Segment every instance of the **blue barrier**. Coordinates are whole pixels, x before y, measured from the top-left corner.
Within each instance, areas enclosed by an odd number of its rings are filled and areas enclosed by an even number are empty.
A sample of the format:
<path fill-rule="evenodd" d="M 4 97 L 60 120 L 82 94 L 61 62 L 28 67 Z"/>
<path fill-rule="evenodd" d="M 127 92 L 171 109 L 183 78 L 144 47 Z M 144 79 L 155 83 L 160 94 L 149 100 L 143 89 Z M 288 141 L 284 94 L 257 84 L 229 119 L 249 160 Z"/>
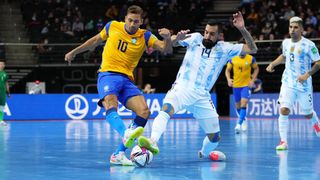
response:
<path fill-rule="evenodd" d="M 5 114 L 4 119 L 7 120 L 47 120 L 54 119 L 52 120 L 69 119 L 104 119 L 105 112 L 102 108 L 97 105 L 98 99 L 98 94 L 44 94 L 36 95 L 16 94 L 12 94 L 10 99 L 8 99 L 4 110 Z M 159 111 L 161 110 L 163 98 L 165 97 L 165 94 L 146 94 L 145 97 L 149 108 L 151 112 L 150 118 L 155 118 Z M 119 115 L 123 118 L 134 118 L 135 114 L 131 111 L 127 110 L 124 106 L 120 104 L 118 110 Z M 181 111 L 174 115 L 174 118 L 192 118 L 192 113 L 185 111 Z M 212 94 L 212 99 L 216 107 L 216 94 Z"/>
<path fill-rule="evenodd" d="M 252 94 L 249 101 L 248 105 L 247 114 L 248 117 L 259 118 L 277 118 L 279 114 L 279 105 L 277 101 L 279 96 L 279 94 L 278 93 L 274 94 L 268 94 L 264 93 L 266 94 Z M 303 117 L 301 111 L 300 113 L 300 108 L 298 103 L 295 103 L 291 111 L 290 117 L 298 118 Z M 313 94 L 313 98 L 314 110 L 318 113 L 316 114 L 320 114 L 320 103 L 319 99 L 320 97 L 320 93 L 315 93 Z M 233 95 L 230 95 L 230 117 L 237 117 L 237 111 L 236 113 L 235 103 Z"/>

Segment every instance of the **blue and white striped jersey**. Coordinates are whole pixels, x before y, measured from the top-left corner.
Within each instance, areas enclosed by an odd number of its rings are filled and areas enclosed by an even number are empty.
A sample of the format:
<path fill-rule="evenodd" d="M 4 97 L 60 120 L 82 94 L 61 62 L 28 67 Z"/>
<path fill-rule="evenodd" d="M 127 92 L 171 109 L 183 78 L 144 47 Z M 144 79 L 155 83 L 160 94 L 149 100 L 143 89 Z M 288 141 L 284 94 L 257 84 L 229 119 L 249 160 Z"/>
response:
<path fill-rule="evenodd" d="M 293 88 L 299 90 L 303 92 L 312 91 L 312 78 L 311 76 L 303 83 L 298 82 L 297 80 L 299 76 L 304 74 L 311 69 L 313 62 L 320 60 L 319 52 L 317 48 L 313 42 L 303 37 L 300 41 L 294 42 L 290 39 L 285 39 L 282 43 L 282 55 L 286 57 L 285 62 L 285 69 L 282 76 L 282 83 L 288 87 Z"/>
<path fill-rule="evenodd" d="M 188 47 L 185 55 L 183 61 L 176 78 L 175 84 L 183 85 L 187 88 L 192 88 L 197 90 L 206 91 L 210 91 L 217 79 L 221 71 L 228 60 L 237 55 L 239 55 L 242 50 L 243 44 L 233 44 L 223 41 L 219 41 L 214 47 L 210 49 L 206 49 L 202 44 L 203 36 L 199 33 L 192 33 L 190 37 L 178 42 L 181 46 Z"/>

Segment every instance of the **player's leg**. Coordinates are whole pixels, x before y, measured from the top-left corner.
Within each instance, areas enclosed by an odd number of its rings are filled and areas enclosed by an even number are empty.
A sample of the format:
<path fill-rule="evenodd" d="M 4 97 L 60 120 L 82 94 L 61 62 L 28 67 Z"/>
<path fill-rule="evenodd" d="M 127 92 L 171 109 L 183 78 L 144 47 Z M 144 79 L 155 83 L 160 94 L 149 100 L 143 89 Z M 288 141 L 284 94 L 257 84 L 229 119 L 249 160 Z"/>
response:
<path fill-rule="evenodd" d="M 238 115 L 239 115 L 238 120 L 235 127 L 235 131 L 236 133 L 240 133 L 241 129 L 240 119 L 241 103 L 241 88 L 233 88 L 233 93 L 236 106 Z"/>
<path fill-rule="evenodd" d="M 279 144 L 276 148 L 276 150 L 287 150 L 288 148 L 287 134 L 288 134 L 289 121 L 288 116 L 289 118 L 290 109 L 292 106 L 296 98 L 296 94 L 293 89 L 285 87 L 282 84 L 279 97 L 280 110 L 280 114 L 278 118 L 278 120 L 280 139 L 281 139 Z"/>
<path fill-rule="evenodd" d="M 247 113 L 247 109 L 248 101 L 250 97 L 251 93 L 250 94 L 250 90 L 248 86 L 247 87 L 243 87 L 241 91 L 241 99 L 240 103 L 241 105 L 240 109 L 241 107 L 240 113 L 239 124 L 241 125 L 241 129 L 242 131 L 246 131 L 247 129 L 247 119 L 246 117 Z"/>
<path fill-rule="evenodd" d="M 208 96 L 208 97 L 200 99 L 190 107 L 188 109 L 192 112 L 194 116 L 198 121 L 200 126 L 204 131 L 206 135 L 203 141 L 201 150 L 198 153 L 199 157 L 202 158 L 209 158 L 216 161 L 219 160 L 225 160 L 225 155 L 222 153 L 218 151 L 214 151 L 218 145 L 221 137 L 220 136 L 220 130 L 218 114 L 217 113 L 213 103 L 212 102 L 210 96 Z"/>
<path fill-rule="evenodd" d="M 4 126 L 7 124 L 3 121 L 4 111 L 4 106 L 2 105 L 0 105 L 0 126 Z"/>
<path fill-rule="evenodd" d="M 152 127 L 151 136 L 151 138 L 149 139 L 143 136 L 140 137 L 138 141 L 140 147 L 143 147 L 149 150 L 154 154 L 156 155 L 159 153 L 159 149 L 157 145 L 158 142 L 160 138 L 165 131 L 167 124 L 168 121 L 174 112 L 174 110 L 173 106 L 169 103 L 165 103 L 163 106 L 162 110 L 159 113 L 154 120 Z"/>
<path fill-rule="evenodd" d="M 159 149 L 157 145 L 157 143 L 164 132 L 165 132 L 168 121 L 173 114 L 181 109 L 183 105 L 188 98 L 188 93 L 183 88 L 175 86 L 166 94 L 166 96 L 163 101 L 163 105 L 162 109 L 159 113 L 154 120 L 152 127 L 151 138 L 149 139 L 145 137 L 141 136 L 138 141 L 140 147 L 143 147 L 151 151 L 155 155 L 159 153 Z"/>
<path fill-rule="evenodd" d="M 5 126 L 6 124 L 3 120 L 4 112 L 4 108 L 6 101 L 6 95 L 5 93 L 1 93 L 0 96 L 0 126 Z"/>
<path fill-rule="evenodd" d="M 140 95 L 138 95 L 129 98 L 126 104 L 126 107 L 131 110 L 136 114 L 136 116 L 131 123 L 126 131 L 125 135 L 126 139 L 126 144 L 131 147 L 134 145 L 135 139 L 139 137 L 143 134 L 144 128 L 148 120 L 149 114 L 150 116 L 150 111 L 146 103 L 144 96 Z"/>
<path fill-rule="evenodd" d="M 297 98 L 301 108 L 302 113 L 307 115 L 304 116 L 311 121 L 312 127 L 313 127 L 315 132 L 318 137 L 320 137 L 320 123 L 317 114 L 313 109 L 313 97 L 312 92 L 304 92 L 306 93 L 302 93 L 298 94 L 298 98 Z"/>
<path fill-rule="evenodd" d="M 106 120 L 110 125 L 110 127 L 118 132 L 123 139 L 125 133 L 126 127 L 123 121 L 117 112 L 118 104 L 118 100 L 117 96 L 119 95 L 119 92 L 122 88 L 122 79 L 123 77 L 118 75 L 114 73 L 110 73 L 106 72 L 108 73 L 99 73 L 98 82 L 97 87 L 98 85 L 98 89 L 100 100 L 98 103 L 99 105 L 104 107 L 106 111 Z M 112 164 L 123 165 L 133 165 L 131 161 L 126 158 L 124 153 L 126 149 L 126 148 L 122 142 L 121 142 L 116 151 L 112 154 L 110 158 L 110 163 Z"/>

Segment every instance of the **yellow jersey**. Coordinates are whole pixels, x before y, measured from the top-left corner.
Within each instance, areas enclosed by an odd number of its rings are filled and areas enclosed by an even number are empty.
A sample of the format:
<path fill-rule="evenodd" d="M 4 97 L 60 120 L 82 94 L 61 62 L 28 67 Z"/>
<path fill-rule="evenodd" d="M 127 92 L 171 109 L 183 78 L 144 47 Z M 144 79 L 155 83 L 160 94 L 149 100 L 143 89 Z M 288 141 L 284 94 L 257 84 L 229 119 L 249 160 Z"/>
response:
<path fill-rule="evenodd" d="M 252 68 L 256 68 L 258 66 L 254 57 L 248 54 L 241 58 L 240 56 L 236 56 L 232 58 L 232 59 L 228 61 L 227 66 L 228 68 L 232 68 L 233 70 L 233 86 L 234 88 L 238 88 L 248 86 L 251 80 L 251 70 Z"/>
<path fill-rule="evenodd" d="M 118 72 L 126 75 L 132 80 L 134 80 L 133 72 L 138 63 L 146 48 L 147 47 L 153 47 L 154 43 L 158 40 L 150 31 L 144 29 L 140 29 L 134 34 L 129 34 L 125 29 L 125 22 L 111 21 L 108 22 L 100 33 L 100 37 L 106 41 L 103 52 L 102 57 L 102 61 L 99 72 L 105 72 L 109 71 L 114 72 Z"/>

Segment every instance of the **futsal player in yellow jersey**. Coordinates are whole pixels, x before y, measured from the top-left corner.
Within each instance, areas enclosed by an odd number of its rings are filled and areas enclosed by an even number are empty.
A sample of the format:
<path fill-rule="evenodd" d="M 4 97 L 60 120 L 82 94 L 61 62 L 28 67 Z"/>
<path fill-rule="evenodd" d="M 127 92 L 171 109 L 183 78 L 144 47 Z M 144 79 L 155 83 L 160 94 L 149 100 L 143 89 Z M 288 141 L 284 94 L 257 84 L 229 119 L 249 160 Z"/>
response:
<path fill-rule="evenodd" d="M 249 97 L 251 93 L 249 88 L 254 86 L 254 82 L 258 75 L 259 71 L 258 66 L 254 57 L 248 54 L 244 55 L 234 56 L 232 59 L 228 61 L 227 66 L 225 73 L 228 82 L 228 86 L 233 87 L 233 93 L 235 100 L 237 111 L 239 115 L 239 119 L 235 128 L 235 133 L 239 133 L 247 130 L 246 111 L 247 106 Z M 231 70 L 233 70 L 233 80 L 231 77 Z M 253 68 L 253 74 L 250 73 Z"/>
<path fill-rule="evenodd" d="M 159 29 L 159 34 L 165 40 L 159 41 L 150 31 L 139 28 L 143 21 L 142 16 L 143 10 L 138 6 L 133 5 L 128 8 L 125 18 L 125 22 L 111 21 L 107 23 L 101 32 L 66 54 L 65 61 L 72 61 L 76 55 L 82 52 L 93 49 L 104 41 L 106 42 L 102 56 L 102 62 L 99 71 L 97 86 L 100 99 L 98 104 L 106 109 L 106 119 L 112 128 L 118 132 L 121 136 L 123 141 L 115 152 L 110 156 L 110 163 L 117 165 L 133 165 L 131 161 L 126 158 L 125 154 L 125 150 L 132 147 L 135 139 L 143 133 L 144 127 L 150 114 L 150 111 L 142 94 L 138 87 L 134 83 L 133 70 L 137 65 L 143 53 L 147 47 L 151 47 L 156 50 L 164 52 L 168 52 L 172 51 L 172 47 L 170 37 L 171 35 L 168 29 Z M 118 100 L 137 115 L 127 130 L 117 111 L 118 105 Z"/>

